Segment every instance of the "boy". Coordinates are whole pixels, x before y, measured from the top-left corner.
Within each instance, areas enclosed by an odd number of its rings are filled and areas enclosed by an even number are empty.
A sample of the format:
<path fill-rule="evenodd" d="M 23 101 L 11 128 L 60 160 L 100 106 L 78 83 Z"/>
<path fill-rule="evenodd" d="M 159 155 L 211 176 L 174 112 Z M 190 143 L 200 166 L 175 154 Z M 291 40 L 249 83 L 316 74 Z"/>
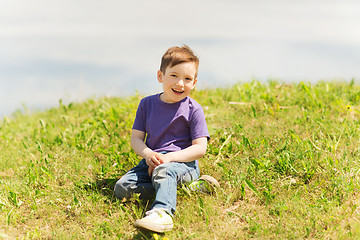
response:
<path fill-rule="evenodd" d="M 150 211 L 145 212 L 147 216 L 135 222 L 135 227 L 147 229 L 156 232 L 163 232 L 173 229 L 173 222 L 172 218 L 176 207 L 177 185 L 198 179 L 200 173 L 197 159 L 203 157 L 206 151 L 209 135 L 202 107 L 196 101 L 188 96 L 197 82 L 199 59 L 187 45 L 181 47 L 173 47 L 168 49 L 162 58 L 160 69 L 157 73 L 157 78 L 164 88 L 162 93 L 143 98 L 138 107 L 131 135 L 131 145 L 135 152 L 143 158 L 138 165 L 125 174 L 116 184 L 114 189 L 116 197 L 120 199 L 129 199 L 133 193 L 140 193 L 140 198 L 150 200 L 155 194 L 155 198 Z"/>

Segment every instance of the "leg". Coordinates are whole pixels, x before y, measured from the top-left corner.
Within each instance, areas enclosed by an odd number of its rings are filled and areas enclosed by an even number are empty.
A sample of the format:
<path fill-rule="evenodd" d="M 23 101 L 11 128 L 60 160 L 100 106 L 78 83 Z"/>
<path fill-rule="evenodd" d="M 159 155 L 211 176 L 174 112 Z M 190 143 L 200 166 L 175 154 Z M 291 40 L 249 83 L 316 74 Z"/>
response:
<path fill-rule="evenodd" d="M 121 199 L 125 198 L 128 199 L 135 193 L 140 193 L 140 198 L 147 200 L 151 199 L 155 194 L 155 190 L 151 182 L 151 178 L 148 174 L 148 166 L 143 158 L 137 166 L 133 168 L 118 180 L 115 185 L 114 191 L 117 198 Z"/>
<path fill-rule="evenodd" d="M 159 208 L 163 209 L 171 215 L 175 212 L 176 207 L 177 189 L 177 184 L 180 183 L 180 184 L 193 181 L 199 177 L 199 169 L 197 161 L 194 161 L 189 163 L 184 163 L 174 162 L 162 164 L 155 168 L 152 177 L 152 181 L 156 192 L 156 196 L 155 200 L 152 205 L 152 208 Z"/>

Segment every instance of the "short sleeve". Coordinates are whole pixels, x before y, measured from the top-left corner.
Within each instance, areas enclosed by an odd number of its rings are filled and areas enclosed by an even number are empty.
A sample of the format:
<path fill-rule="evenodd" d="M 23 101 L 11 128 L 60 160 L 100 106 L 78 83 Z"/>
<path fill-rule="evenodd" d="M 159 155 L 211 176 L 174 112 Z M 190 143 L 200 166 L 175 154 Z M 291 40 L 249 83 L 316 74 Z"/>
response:
<path fill-rule="evenodd" d="M 202 107 L 199 105 L 194 111 L 191 117 L 190 124 L 190 128 L 191 136 L 192 140 L 202 137 L 207 137 L 209 140 L 210 136 L 207 127 L 206 121 L 205 119 L 205 115 Z"/>
<path fill-rule="evenodd" d="M 144 105 L 144 101 L 142 100 L 141 100 L 137 109 L 136 115 L 132 129 L 138 130 L 141 131 L 146 132 L 145 129 L 146 123 L 145 121 L 146 117 Z"/>

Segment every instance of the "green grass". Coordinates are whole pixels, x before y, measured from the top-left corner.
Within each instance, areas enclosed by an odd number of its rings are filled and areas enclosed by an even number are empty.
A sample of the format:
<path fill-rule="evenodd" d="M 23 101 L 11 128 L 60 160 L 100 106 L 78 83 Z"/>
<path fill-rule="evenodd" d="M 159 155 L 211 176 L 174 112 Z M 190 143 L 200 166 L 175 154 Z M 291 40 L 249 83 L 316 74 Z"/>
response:
<path fill-rule="evenodd" d="M 221 187 L 214 196 L 195 194 L 179 187 L 174 231 L 159 235 L 137 231 L 133 226 L 134 220 L 143 216 L 148 203 L 140 201 L 137 197 L 126 203 L 115 199 L 112 190 L 115 181 L 140 160 L 130 147 L 130 133 L 137 106 L 141 97 L 90 99 L 83 103 L 62 104 L 47 111 L 30 114 L 17 113 L 0 121 L 0 239 L 223 239 L 356 239 L 360 237 L 360 195 L 359 191 L 360 155 L 360 86 L 353 82 L 347 83 L 331 82 L 284 84 L 274 81 L 263 83 L 254 81 L 222 89 L 195 91 L 191 94 L 204 108 L 211 137 L 206 155 L 200 162 L 202 174 L 212 175 L 219 180 Z"/>

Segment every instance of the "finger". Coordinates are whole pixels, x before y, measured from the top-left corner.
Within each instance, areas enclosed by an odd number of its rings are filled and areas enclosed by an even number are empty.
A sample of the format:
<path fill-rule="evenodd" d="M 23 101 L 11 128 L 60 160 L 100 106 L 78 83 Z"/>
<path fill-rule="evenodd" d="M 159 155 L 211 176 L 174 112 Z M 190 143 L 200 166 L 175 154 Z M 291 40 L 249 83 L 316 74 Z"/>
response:
<path fill-rule="evenodd" d="M 158 165 L 162 164 L 163 162 L 164 164 L 163 158 L 164 154 L 160 153 L 156 153 L 156 155 L 155 156 L 159 164 Z"/>
<path fill-rule="evenodd" d="M 146 162 L 149 167 L 154 167 L 155 165 L 151 159 L 146 159 Z"/>
<path fill-rule="evenodd" d="M 151 177 L 151 176 L 153 172 L 154 168 L 149 167 L 148 169 L 148 173 L 150 177 Z"/>
<path fill-rule="evenodd" d="M 155 165 L 155 167 L 161 164 L 161 163 L 154 155 L 151 159 L 151 160 Z"/>

